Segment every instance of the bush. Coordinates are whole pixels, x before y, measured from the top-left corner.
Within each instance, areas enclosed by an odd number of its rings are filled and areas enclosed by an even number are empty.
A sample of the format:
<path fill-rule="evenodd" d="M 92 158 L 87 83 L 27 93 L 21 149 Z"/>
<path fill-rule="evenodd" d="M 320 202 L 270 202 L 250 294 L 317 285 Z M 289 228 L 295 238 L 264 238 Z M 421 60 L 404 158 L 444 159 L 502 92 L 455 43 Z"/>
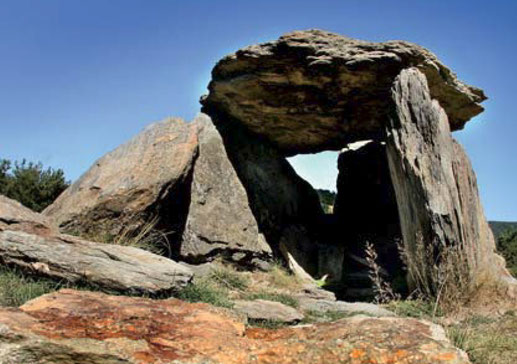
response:
<path fill-rule="evenodd" d="M 509 271 L 515 276 L 517 276 L 517 229 L 510 229 L 512 230 L 507 230 L 500 235 L 497 240 L 497 249 L 503 256 L 506 260 Z"/>
<path fill-rule="evenodd" d="M 0 194 L 18 201 L 27 207 L 35 211 L 40 212 L 53 202 L 69 185 L 64 176 L 64 172 L 60 169 L 55 170 L 51 168 L 45 169 L 41 163 L 34 164 L 23 159 L 21 163 L 15 162 L 13 167 L 11 161 L 4 159 L 0 161 Z"/>

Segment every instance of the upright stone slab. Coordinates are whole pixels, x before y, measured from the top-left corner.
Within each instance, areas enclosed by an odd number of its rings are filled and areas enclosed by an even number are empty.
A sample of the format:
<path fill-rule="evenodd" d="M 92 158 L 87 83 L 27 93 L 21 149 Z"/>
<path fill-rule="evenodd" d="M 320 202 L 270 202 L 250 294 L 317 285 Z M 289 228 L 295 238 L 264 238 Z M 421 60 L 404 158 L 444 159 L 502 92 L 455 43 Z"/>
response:
<path fill-rule="evenodd" d="M 392 179 L 396 194 L 404 241 L 412 253 L 418 250 L 417 244 L 433 245 L 435 253 L 448 246 L 460 247 L 475 279 L 481 279 L 487 274 L 499 277 L 507 273 L 495 254 L 494 240 L 483 214 L 478 195 L 475 176 L 463 150 L 452 138 L 447 115 L 437 100 L 432 100 L 425 75 L 415 68 L 410 68 L 402 71 L 395 81 L 392 90 L 394 109 L 388 128 L 388 156 Z"/>
<path fill-rule="evenodd" d="M 251 209 L 262 233 L 275 253 L 280 254 L 280 244 L 284 245 L 296 258 L 297 254 L 294 250 L 298 249 L 306 253 L 311 257 L 316 258 L 317 252 L 314 234 L 323 212 L 316 192 L 309 183 L 299 177 L 286 159 L 273 145 L 259 136 L 249 132 L 243 127 L 216 114 L 212 118 L 222 137 L 230 161 L 246 191 Z M 317 272 L 316 266 L 309 267 L 298 261 L 304 269 L 313 272 Z"/>
<path fill-rule="evenodd" d="M 220 257 L 248 266 L 260 266 L 262 262 L 272 260 L 272 252 L 263 235 L 259 230 L 256 220 L 251 210 L 246 192 L 227 156 L 221 137 L 208 116 L 200 114 L 194 121 L 200 129 L 199 142 L 199 154 L 194 167 L 188 215 L 180 249 L 180 255 L 182 259 L 195 263 L 204 262 Z"/>

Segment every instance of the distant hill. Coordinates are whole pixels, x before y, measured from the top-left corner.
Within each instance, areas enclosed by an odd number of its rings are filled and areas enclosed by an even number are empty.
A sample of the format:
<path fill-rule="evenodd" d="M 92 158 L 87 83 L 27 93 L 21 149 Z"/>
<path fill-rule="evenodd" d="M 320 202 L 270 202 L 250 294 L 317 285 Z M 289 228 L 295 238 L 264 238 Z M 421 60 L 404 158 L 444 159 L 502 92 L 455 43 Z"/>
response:
<path fill-rule="evenodd" d="M 498 237 L 504 232 L 508 230 L 517 230 L 517 222 L 511 222 L 493 221 L 489 221 L 489 224 L 496 238 Z"/>

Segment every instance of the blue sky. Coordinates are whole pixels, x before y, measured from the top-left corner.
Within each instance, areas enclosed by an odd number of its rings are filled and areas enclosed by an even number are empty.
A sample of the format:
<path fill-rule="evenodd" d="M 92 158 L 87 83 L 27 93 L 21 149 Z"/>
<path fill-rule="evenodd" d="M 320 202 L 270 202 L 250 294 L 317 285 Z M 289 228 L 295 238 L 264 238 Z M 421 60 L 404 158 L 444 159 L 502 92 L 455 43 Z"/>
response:
<path fill-rule="evenodd" d="M 197 1 L 160 0 L 0 0 L 0 158 L 38 160 L 49 166 L 63 168 L 70 179 L 75 179 L 99 157 L 131 137 L 149 123 L 171 115 L 191 119 L 199 110 L 198 99 L 206 90 L 211 68 L 224 55 L 247 45 L 276 38 L 283 33 L 296 29 L 321 28 L 357 38 L 374 41 L 402 39 L 418 43 L 432 50 L 466 82 L 484 89 L 490 99 L 484 103 L 486 111 L 468 124 L 465 130 L 454 134 L 466 148 L 473 162 L 487 216 L 491 219 L 517 220 L 517 128 L 515 104 L 517 85 L 514 62 L 517 57 L 517 2 L 509 0 L 476 1 L 326 0 Z M 326 153 L 314 156 L 298 157 L 292 162 L 297 170 L 315 186 L 334 189 L 336 173 L 336 153 Z"/>

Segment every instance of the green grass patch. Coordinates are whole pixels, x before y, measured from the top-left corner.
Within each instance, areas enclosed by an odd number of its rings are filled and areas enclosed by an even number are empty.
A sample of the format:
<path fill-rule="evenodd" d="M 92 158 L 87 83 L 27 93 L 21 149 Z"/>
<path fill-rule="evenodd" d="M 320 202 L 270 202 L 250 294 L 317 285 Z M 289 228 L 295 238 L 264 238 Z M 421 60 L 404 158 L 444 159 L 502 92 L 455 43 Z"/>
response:
<path fill-rule="evenodd" d="M 480 317 L 473 317 L 461 323 L 447 327 L 447 335 L 453 344 L 468 353 L 469 357 L 473 364 L 514 364 L 517 357 L 517 316 L 508 314 L 496 319 Z"/>
<path fill-rule="evenodd" d="M 17 307 L 22 305 L 26 302 L 40 296 L 66 287 L 66 284 L 53 281 L 49 279 L 29 276 L 14 268 L 0 267 L 0 306 L 9 307 Z"/>
<path fill-rule="evenodd" d="M 399 300 L 390 302 L 386 306 L 389 310 L 393 311 L 397 316 L 408 317 L 423 319 L 432 319 L 434 313 L 434 317 L 442 317 L 444 314 L 438 305 L 436 308 L 433 303 L 423 300 L 418 299 L 414 300 Z"/>
<path fill-rule="evenodd" d="M 247 289 L 250 284 L 249 279 L 242 274 L 239 273 L 228 268 L 219 268 L 212 271 L 210 275 L 210 279 L 220 285 L 229 289 L 242 290 L 240 291 Z"/>
<path fill-rule="evenodd" d="M 279 302 L 288 306 L 295 308 L 299 306 L 298 300 L 291 296 L 286 294 L 269 292 L 265 291 L 258 292 L 253 292 L 246 295 L 244 299 L 249 300 L 259 300 L 257 299 Z"/>
<path fill-rule="evenodd" d="M 201 302 L 211 304 L 220 307 L 232 308 L 233 304 L 228 297 L 228 290 L 218 286 L 207 280 L 200 280 L 191 283 L 182 289 L 175 297 L 188 302 Z"/>

